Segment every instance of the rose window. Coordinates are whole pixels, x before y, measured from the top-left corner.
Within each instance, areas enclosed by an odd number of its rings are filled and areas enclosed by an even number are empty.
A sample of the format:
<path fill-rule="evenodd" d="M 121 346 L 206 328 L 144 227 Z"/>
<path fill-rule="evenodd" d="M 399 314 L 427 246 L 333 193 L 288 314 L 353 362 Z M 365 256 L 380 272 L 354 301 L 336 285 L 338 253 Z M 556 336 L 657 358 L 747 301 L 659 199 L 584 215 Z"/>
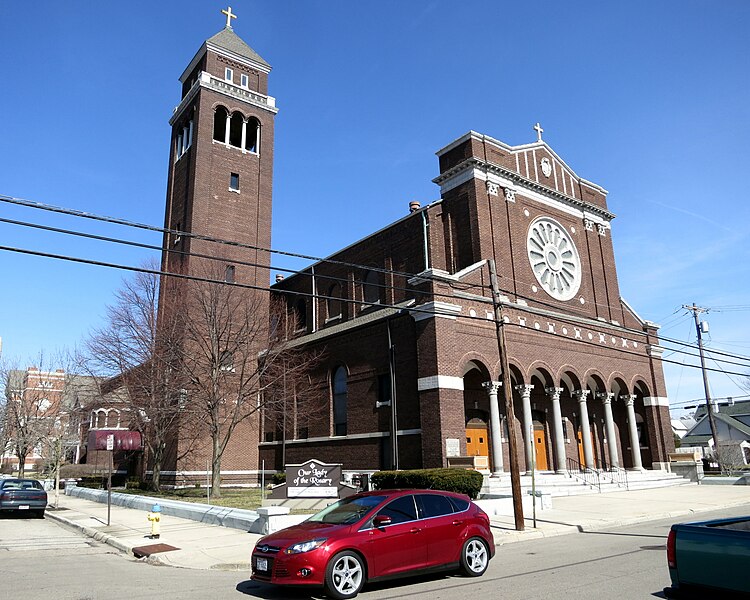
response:
<path fill-rule="evenodd" d="M 581 281 L 581 270 L 580 259 L 576 248 L 570 236 L 564 227 L 551 218 L 543 217 L 534 221 L 529 229 L 527 239 L 527 251 L 531 267 L 537 280 L 547 293 L 554 298 L 563 301 L 569 300 L 575 296 L 579 289 Z"/>

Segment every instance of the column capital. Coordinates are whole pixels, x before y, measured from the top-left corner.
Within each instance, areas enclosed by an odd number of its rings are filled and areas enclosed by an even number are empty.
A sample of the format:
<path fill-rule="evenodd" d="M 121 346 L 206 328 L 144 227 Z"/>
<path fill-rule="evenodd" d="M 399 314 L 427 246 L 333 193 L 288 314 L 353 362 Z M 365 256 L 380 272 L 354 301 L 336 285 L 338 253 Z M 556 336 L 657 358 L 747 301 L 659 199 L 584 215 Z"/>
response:
<path fill-rule="evenodd" d="M 579 403 L 583 403 L 586 402 L 587 396 L 589 395 L 590 391 L 591 390 L 586 390 L 583 389 L 579 390 L 573 390 L 572 395 L 576 398 Z"/>
<path fill-rule="evenodd" d="M 498 381 L 485 381 L 480 385 L 486 390 L 489 395 L 496 394 L 502 385 L 502 382 Z"/>
<path fill-rule="evenodd" d="M 530 395 L 531 391 L 533 390 L 534 386 L 533 384 L 521 384 L 514 386 L 514 389 L 523 395 L 524 396 Z"/>
<path fill-rule="evenodd" d="M 636 396 L 632 394 L 627 394 L 629 395 L 621 395 L 619 399 L 623 400 L 626 406 L 634 406 Z"/>
<path fill-rule="evenodd" d="M 610 404 L 616 395 L 612 392 L 597 392 L 595 397 L 601 400 L 603 404 Z"/>
<path fill-rule="evenodd" d="M 559 387 L 546 387 L 545 391 L 551 399 L 556 400 L 554 399 L 559 400 L 559 397 L 563 390 L 563 388 Z"/>

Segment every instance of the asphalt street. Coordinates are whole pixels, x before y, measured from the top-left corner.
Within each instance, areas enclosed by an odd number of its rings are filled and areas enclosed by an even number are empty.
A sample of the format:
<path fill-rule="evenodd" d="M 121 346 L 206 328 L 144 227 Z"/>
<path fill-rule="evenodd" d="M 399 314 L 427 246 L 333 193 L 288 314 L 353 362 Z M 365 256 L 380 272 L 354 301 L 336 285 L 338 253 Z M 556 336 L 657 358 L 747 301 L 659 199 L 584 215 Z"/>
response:
<path fill-rule="evenodd" d="M 484 577 L 472 579 L 451 575 L 435 575 L 370 586 L 359 597 L 365 600 L 404 598 L 432 600 L 478 597 L 526 600 L 530 598 L 591 600 L 661 598 L 661 589 L 669 583 L 665 553 L 666 535 L 673 518 L 622 527 L 604 529 L 544 539 L 534 539 L 501 546 Z M 321 593 L 275 587 L 250 581 L 243 572 L 201 571 L 145 564 L 48 520 L 1 517 L 0 522 L 0 581 L 12 583 L 12 596 L 29 600 L 86 600 L 90 599 L 135 600 L 154 598 L 253 598 L 303 600 L 322 597 Z M 696 515 L 694 520 L 750 513 L 749 505 Z"/>

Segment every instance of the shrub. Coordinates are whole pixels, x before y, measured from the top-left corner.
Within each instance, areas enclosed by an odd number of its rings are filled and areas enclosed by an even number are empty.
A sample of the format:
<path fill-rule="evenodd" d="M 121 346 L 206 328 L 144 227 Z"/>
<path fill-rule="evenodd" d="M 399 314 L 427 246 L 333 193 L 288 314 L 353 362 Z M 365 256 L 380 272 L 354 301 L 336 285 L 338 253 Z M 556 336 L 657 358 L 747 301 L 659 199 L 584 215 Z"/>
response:
<path fill-rule="evenodd" d="M 373 474 L 370 480 L 375 489 L 405 489 L 409 488 L 422 489 L 431 489 L 455 492 L 467 495 L 472 499 L 476 499 L 481 489 L 483 477 L 478 471 L 454 468 L 429 469 L 398 471 L 381 471 Z"/>
<path fill-rule="evenodd" d="M 278 485 L 286 482 L 286 473 L 284 472 L 277 472 L 272 475 L 271 480 L 272 484 L 274 485 Z"/>

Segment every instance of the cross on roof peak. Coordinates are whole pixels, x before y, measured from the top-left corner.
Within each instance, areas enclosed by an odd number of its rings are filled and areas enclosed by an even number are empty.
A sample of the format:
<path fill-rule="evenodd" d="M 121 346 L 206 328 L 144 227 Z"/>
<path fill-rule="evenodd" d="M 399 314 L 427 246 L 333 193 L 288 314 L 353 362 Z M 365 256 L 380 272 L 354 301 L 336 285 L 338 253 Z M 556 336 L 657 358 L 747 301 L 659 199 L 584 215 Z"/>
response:
<path fill-rule="evenodd" d="M 231 29 L 232 29 L 231 24 L 231 19 L 236 19 L 237 15 L 232 13 L 232 9 L 230 5 L 226 10 L 221 10 L 221 13 L 225 15 L 227 19 L 225 27 Z"/>
<path fill-rule="evenodd" d="M 537 137 L 538 137 L 537 141 L 542 143 L 542 134 L 544 130 L 538 121 L 533 128 L 537 133 Z"/>

